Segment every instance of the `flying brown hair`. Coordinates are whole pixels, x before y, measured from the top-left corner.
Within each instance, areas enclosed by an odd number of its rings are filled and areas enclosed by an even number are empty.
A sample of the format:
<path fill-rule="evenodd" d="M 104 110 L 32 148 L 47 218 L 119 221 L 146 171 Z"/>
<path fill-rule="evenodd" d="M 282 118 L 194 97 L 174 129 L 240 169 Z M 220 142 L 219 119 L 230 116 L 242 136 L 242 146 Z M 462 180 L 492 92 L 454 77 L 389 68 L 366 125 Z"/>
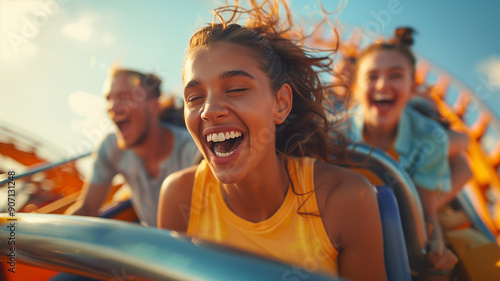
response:
<path fill-rule="evenodd" d="M 327 118 L 324 105 L 325 97 L 333 85 L 321 79 L 322 74 L 329 78 L 333 75 L 331 53 L 319 55 L 314 49 L 304 46 L 306 36 L 294 24 L 291 11 L 286 1 L 276 1 L 264 0 L 260 5 L 257 1 L 249 0 L 250 8 L 246 9 L 238 5 L 221 7 L 213 11 L 215 15 L 222 23 L 213 23 L 199 30 L 191 37 L 188 48 L 188 56 L 197 48 L 220 42 L 228 42 L 240 45 L 247 50 L 257 61 L 261 69 L 270 80 L 272 89 L 276 91 L 286 83 L 292 88 L 293 98 L 293 105 L 290 113 L 286 120 L 276 128 L 276 148 L 279 153 L 289 156 L 303 157 L 308 156 L 328 162 L 333 162 L 343 158 L 347 142 L 343 135 L 331 129 L 333 124 Z M 236 23 L 243 16 L 247 16 L 245 26 Z M 285 17 L 280 17 L 280 8 L 283 8 Z"/>

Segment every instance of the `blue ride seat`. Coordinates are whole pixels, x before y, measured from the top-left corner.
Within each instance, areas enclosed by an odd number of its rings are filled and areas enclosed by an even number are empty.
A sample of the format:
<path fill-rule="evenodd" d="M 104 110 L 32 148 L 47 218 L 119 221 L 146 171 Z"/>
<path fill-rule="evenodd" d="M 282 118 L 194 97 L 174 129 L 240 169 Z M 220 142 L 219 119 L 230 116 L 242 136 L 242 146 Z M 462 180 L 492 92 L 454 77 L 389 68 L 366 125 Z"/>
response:
<path fill-rule="evenodd" d="M 382 221 L 386 271 L 389 280 L 411 280 L 412 273 L 418 274 L 429 271 L 427 265 L 426 254 L 427 232 L 420 200 L 417 190 L 408 174 L 403 170 L 393 158 L 386 153 L 378 149 L 362 143 L 355 143 L 350 145 L 348 151 L 353 162 L 343 165 L 364 175 L 368 170 L 367 180 L 372 175 L 376 177 L 371 183 L 378 188 L 378 200 L 380 216 Z"/>
<path fill-rule="evenodd" d="M 131 199 L 129 199 L 119 202 L 103 211 L 102 212 L 100 211 L 99 217 L 104 218 L 116 219 L 138 223 L 140 223 L 140 222 L 133 208 L 132 204 Z"/>
<path fill-rule="evenodd" d="M 401 220 L 397 201 L 392 189 L 386 186 L 376 186 L 377 190 L 377 198 L 383 231 L 384 256 L 386 272 L 388 281 L 411 281 L 411 277 L 409 264 Z"/>

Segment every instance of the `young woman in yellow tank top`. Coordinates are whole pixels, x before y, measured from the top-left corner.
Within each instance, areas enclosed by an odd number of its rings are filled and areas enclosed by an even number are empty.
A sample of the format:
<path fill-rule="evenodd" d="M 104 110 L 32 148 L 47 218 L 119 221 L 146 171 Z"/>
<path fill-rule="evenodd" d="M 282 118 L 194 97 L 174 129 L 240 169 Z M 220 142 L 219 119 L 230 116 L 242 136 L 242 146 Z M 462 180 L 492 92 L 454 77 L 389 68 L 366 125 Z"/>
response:
<path fill-rule="evenodd" d="M 386 280 L 383 252 L 382 231 L 375 192 L 367 180 L 356 173 L 328 163 L 341 158 L 346 145 L 340 134 L 333 140 L 328 133 L 329 124 L 322 103 L 329 86 L 319 78 L 321 72 L 331 73 L 331 61 L 328 56 L 314 56 L 289 37 L 287 32 L 292 26 L 289 16 L 284 23 L 278 18 L 277 1 L 266 1 L 265 5 L 258 7 L 251 0 L 252 12 L 235 7 L 220 8 L 217 12 L 230 10 L 237 13 L 246 13 L 250 19 L 244 27 L 234 23 L 233 18 L 220 24 L 212 24 L 196 32 L 190 40 L 183 73 L 184 114 L 187 127 L 205 159 L 200 165 L 173 174 L 165 180 L 159 199 L 158 226 L 199 238 L 214 241 L 293 264 L 305 271 L 321 271 L 350 280 Z M 287 4 L 282 3 L 288 13 Z"/>

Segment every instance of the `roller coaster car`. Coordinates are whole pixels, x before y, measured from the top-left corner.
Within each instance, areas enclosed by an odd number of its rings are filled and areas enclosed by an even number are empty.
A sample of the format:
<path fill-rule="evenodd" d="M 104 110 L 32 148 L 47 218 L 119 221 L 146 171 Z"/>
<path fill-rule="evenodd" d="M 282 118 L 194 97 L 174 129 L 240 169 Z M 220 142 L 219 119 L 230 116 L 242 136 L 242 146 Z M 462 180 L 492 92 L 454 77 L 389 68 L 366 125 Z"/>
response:
<path fill-rule="evenodd" d="M 2 260 L 4 280 L 47 280 L 59 272 L 68 272 L 100 279 L 132 280 L 265 280 L 272 279 L 299 280 L 303 277 L 314 280 L 328 280 L 327 276 L 318 276 L 298 271 L 294 267 L 185 237 L 176 233 L 141 226 L 137 224 L 103 219 L 110 218 L 127 220 L 132 222 L 137 220 L 128 200 L 109 203 L 102 211 L 103 218 L 74 217 L 49 214 L 22 213 L 16 216 L 16 271 L 15 275 L 8 271 L 10 249 L 0 246 L 0 260 Z M 458 100 L 453 108 L 443 100 L 449 80 L 441 79 L 433 89 L 432 95 L 439 107 L 440 111 L 472 138 L 467 153 L 474 177 L 457 197 L 450 212 L 443 215 L 443 225 L 449 228 L 444 231 L 450 245 L 460 259 L 457 270 L 461 280 L 483 281 L 500 279 L 500 252 L 498 244 L 500 233 L 500 203 L 491 199 L 491 194 L 500 194 L 500 180 L 497 170 L 500 164 L 500 141 L 487 154 L 481 142 L 490 127 L 500 133 L 500 122 L 491 114 L 481 113 L 473 125 L 467 126 L 459 112 L 464 112 L 471 95 L 464 92 Z M 377 186 L 380 215 L 382 219 L 386 270 L 389 280 L 410 280 L 443 273 L 434 271 L 428 267 L 425 257 L 427 236 L 420 201 L 414 185 L 406 173 L 402 171 L 394 160 L 381 151 L 361 144 L 351 147 L 352 158 L 357 164 L 349 168 L 369 171 L 382 181 L 382 185 Z M 60 213 L 77 197 L 73 194 L 37 210 L 36 212 Z M 4 213 L 0 219 L 0 242 L 12 234 L 5 225 L 10 222 Z M 56 167 L 66 162 L 52 165 Z"/>
<path fill-rule="evenodd" d="M 383 229 L 385 263 L 388 280 L 427 280 L 435 276 L 448 274 L 448 272 L 437 271 L 430 267 L 426 261 L 426 249 L 427 233 L 419 196 L 413 183 L 408 176 L 389 155 L 381 151 L 359 143 L 352 150 L 352 158 L 358 165 L 349 167 L 372 179 L 384 182 L 382 186 L 377 186 L 379 207 Z M 441 222 L 450 247 L 457 255 L 460 261 L 451 275 L 458 278 L 453 280 L 469 280 L 473 281 L 500 280 L 500 249 L 495 236 L 476 211 L 468 192 L 464 189 L 453 203 L 453 208 L 449 207 L 441 215 Z"/>
<path fill-rule="evenodd" d="M 1 219 L 2 225 L 0 236 L 9 237 L 9 229 L 3 226 L 13 222 L 17 225 L 16 232 L 16 262 L 34 266 L 38 269 L 29 273 L 21 266 L 17 270 L 18 277 L 29 278 L 40 278 L 40 268 L 49 269 L 52 277 L 58 271 L 67 272 L 100 279 L 109 279 L 118 274 L 149 280 L 188 280 L 192 279 L 207 280 L 273 280 L 281 278 L 287 280 L 298 276 L 297 268 L 274 261 L 186 237 L 173 232 L 144 227 L 139 225 L 100 218 L 79 217 L 48 214 L 32 214 L 23 213 L 17 215 L 15 221 L 5 215 Z M 378 195 L 379 205 L 383 220 L 386 267 L 390 280 L 411 280 L 405 242 L 403 235 L 396 198 L 391 188 L 380 185 Z M 101 216 L 111 219 L 132 208 L 128 200 L 106 210 Z M 354 153 L 356 157 L 372 157 L 376 155 L 365 146 L 360 145 L 355 148 Z M 327 276 L 315 275 L 303 272 L 301 276 L 307 275 L 309 280 L 333 280 Z M 9 251 L 0 253 L 8 262 Z M 397 172 L 393 178 L 400 180 L 402 175 Z M 414 205 L 419 203 L 407 198 Z"/>
<path fill-rule="evenodd" d="M 280 278 L 287 280 L 298 276 L 297 269 L 288 265 L 186 237 L 176 233 L 119 221 L 96 218 L 43 214 L 17 214 L 15 222 L 5 215 L 2 215 L 0 233 L 2 241 L 11 234 L 5 225 L 16 222 L 16 247 L 17 277 L 28 280 L 41 280 L 42 272 L 49 278 L 58 271 L 72 273 L 99 279 L 122 278 L 132 277 L 136 280 L 273 280 Z M 352 158 L 359 164 L 358 168 L 368 169 L 384 181 L 385 185 L 377 186 L 379 207 L 383 226 L 385 262 L 389 280 L 412 280 L 411 274 L 441 274 L 427 267 L 425 260 L 426 232 L 421 208 L 417 193 L 407 174 L 400 170 L 395 161 L 383 152 L 361 144 L 352 148 Z M 112 217 L 131 209 L 130 201 L 125 201 L 103 213 L 103 217 Z M 327 276 L 307 274 L 311 280 L 332 280 Z M 9 249 L 0 250 L 0 254 L 9 263 Z M 34 265 L 36 270 L 28 273 L 22 264 Z M 20 280 L 13 277 L 6 271 L 7 280 Z"/>
<path fill-rule="evenodd" d="M 20 261 L 45 268 L 103 280 L 277 280 L 294 278 L 298 274 L 305 275 L 312 280 L 333 280 L 325 275 L 298 272 L 295 267 L 210 243 L 186 237 L 177 233 L 120 221 L 78 216 L 67 216 L 63 215 L 23 213 L 16 216 L 17 221 L 9 221 L 7 217 L 2 217 L 2 237 L 6 236 L 5 224 L 15 223 L 20 228 L 16 228 L 16 264 Z M 7 280 L 42 280 L 38 275 L 16 275 L 22 273 L 20 268 Z M 1 253 L 4 260 L 10 253 L 2 247 Z"/>

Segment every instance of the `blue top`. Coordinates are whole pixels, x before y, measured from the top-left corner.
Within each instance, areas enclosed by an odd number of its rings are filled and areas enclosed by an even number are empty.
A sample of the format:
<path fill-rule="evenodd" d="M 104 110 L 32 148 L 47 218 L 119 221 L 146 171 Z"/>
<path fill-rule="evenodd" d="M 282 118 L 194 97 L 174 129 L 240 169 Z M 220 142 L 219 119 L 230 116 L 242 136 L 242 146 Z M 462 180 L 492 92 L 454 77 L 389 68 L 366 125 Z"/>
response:
<path fill-rule="evenodd" d="M 449 138 L 445 129 L 437 122 L 419 113 L 410 107 L 406 107 L 403 112 L 399 120 L 397 133 L 394 145 L 394 150 L 399 154 L 399 164 L 409 175 L 417 186 L 423 188 L 434 191 L 440 190 L 447 193 L 451 188 L 450 170 L 448 156 Z M 360 106 L 357 106 L 349 112 L 349 121 L 348 126 L 342 128 L 347 137 L 356 142 L 363 142 L 364 112 Z"/>
<path fill-rule="evenodd" d="M 195 165 L 197 161 L 202 157 L 194 141 L 189 133 L 185 129 L 168 124 L 162 122 L 162 126 L 167 128 L 172 132 L 173 138 L 173 148 L 170 156 L 161 163 L 160 172 L 158 176 L 153 178 L 148 173 L 140 157 L 131 149 L 122 150 L 117 147 L 116 133 L 109 134 L 102 142 L 93 156 L 94 160 L 91 172 L 89 176 L 89 180 L 91 184 L 111 185 L 113 177 L 117 174 L 122 174 L 131 188 L 131 199 L 133 207 L 138 217 L 143 225 L 156 226 L 158 201 L 160 191 L 163 180 L 170 174 L 176 171 Z"/>

